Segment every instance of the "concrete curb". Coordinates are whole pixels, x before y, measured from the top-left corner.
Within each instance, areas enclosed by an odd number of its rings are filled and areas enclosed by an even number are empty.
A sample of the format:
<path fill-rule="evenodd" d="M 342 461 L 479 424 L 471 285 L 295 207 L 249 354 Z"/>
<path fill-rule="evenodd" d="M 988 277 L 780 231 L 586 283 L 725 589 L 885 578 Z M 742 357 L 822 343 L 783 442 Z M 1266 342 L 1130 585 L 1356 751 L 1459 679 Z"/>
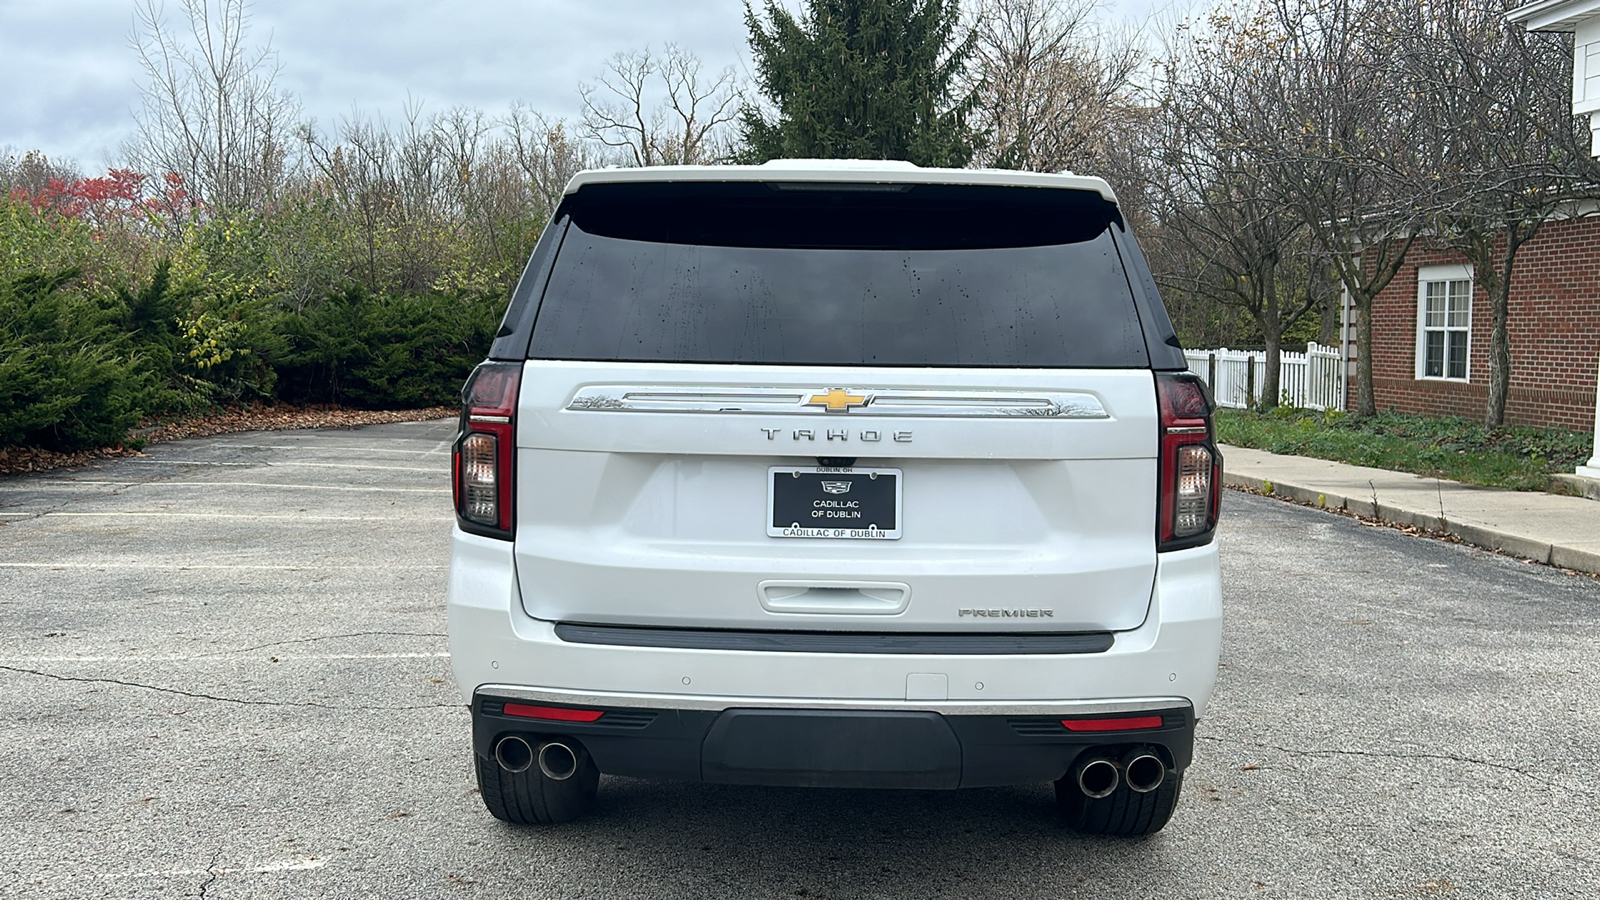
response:
<path fill-rule="evenodd" d="M 1578 496 L 1593 500 L 1600 500 L 1600 480 L 1574 474 L 1556 474 L 1549 477 L 1554 485 L 1558 485 L 1574 496 Z"/>
<path fill-rule="evenodd" d="M 1239 487 L 1325 509 L 1338 510 L 1396 525 L 1414 527 L 1427 531 L 1452 535 L 1465 543 L 1568 569 L 1589 573 L 1600 573 L 1600 554 L 1580 549 L 1554 545 L 1514 533 L 1472 524 L 1455 522 L 1437 515 L 1375 501 L 1371 498 L 1348 497 L 1324 492 L 1298 485 L 1224 471 L 1224 485 Z"/>

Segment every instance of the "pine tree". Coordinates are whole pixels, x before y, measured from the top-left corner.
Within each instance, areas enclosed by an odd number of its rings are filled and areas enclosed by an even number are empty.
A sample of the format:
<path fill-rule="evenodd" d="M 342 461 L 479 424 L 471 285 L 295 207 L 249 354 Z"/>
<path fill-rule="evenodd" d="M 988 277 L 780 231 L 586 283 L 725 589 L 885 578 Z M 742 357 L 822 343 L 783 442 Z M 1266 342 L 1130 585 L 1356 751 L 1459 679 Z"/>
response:
<path fill-rule="evenodd" d="M 764 21 L 746 1 L 745 13 L 760 91 L 776 110 L 775 121 L 748 105 L 741 116 L 746 162 L 761 162 L 776 158 L 839 158 L 900 159 L 926 166 L 962 167 L 970 161 L 979 138 L 966 121 L 976 101 L 976 93 L 957 97 L 955 85 L 972 51 L 972 36 L 958 40 L 959 0 L 809 0 L 798 20 L 775 0 L 764 0 Z"/>

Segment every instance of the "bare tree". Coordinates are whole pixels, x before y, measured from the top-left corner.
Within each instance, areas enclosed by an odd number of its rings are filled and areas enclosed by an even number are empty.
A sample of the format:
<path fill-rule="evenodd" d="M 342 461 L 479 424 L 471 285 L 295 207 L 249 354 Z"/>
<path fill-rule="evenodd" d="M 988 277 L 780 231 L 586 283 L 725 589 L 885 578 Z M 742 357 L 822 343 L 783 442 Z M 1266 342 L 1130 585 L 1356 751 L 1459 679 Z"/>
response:
<path fill-rule="evenodd" d="M 524 104 L 516 103 L 503 121 L 516 163 L 522 171 L 544 218 L 553 213 L 563 194 L 566 185 L 577 171 L 596 166 L 595 155 L 588 144 L 569 135 L 563 120 L 552 121 Z"/>
<path fill-rule="evenodd" d="M 1125 126 L 1139 117 L 1141 107 L 1134 99 L 1134 77 L 1142 62 L 1140 46 L 1131 34 L 1108 31 L 1099 21 L 1100 0 L 980 0 L 973 17 L 974 47 L 967 88 L 977 91 L 976 124 L 988 133 L 989 142 L 977 161 L 984 165 L 1040 171 L 1103 169 L 1111 147 L 1123 142 Z"/>
<path fill-rule="evenodd" d="M 1417 101 L 1426 105 L 1432 121 L 1430 167 L 1439 186 L 1434 232 L 1472 261 L 1476 282 L 1487 294 L 1491 311 L 1488 393 L 1484 418 L 1490 426 L 1504 423 L 1512 366 L 1508 326 L 1510 286 L 1518 252 L 1562 205 L 1586 193 L 1587 135 L 1570 113 L 1571 38 L 1565 35 L 1533 34 L 1505 25 L 1503 4 L 1489 0 L 1453 4 L 1416 4 L 1408 9 L 1403 36 L 1414 49 L 1405 55 L 1419 89 Z"/>
<path fill-rule="evenodd" d="M 1470 260 L 1491 307 L 1489 392 L 1485 415 L 1490 424 L 1503 423 L 1512 367 L 1508 329 L 1510 284 L 1518 251 L 1562 205 L 1592 192 L 1594 176 L 1560 76 L 1571 64 L 1570 38 L 1528 34 L 1506 27 L 1502 0 L 1380 2 L 1376 0 L 1244 0 L 1214 10 L 1184 35 L 1185 68 L 1172 83 L 1192 89 L 1169 96 L 1170 164 L 1162 182 L 1174 194 L 1162 213 L 1175 236 L 1202 236 L 1185 244 L 1192 267 L 1180 271 L 1192 289 L 1208 286 L 1218 296 L 1267 312 L 1266 297 L 1246 302 L 1242 291 L 1274 257 L 1263 229 L 1273 208 L 1290 211 L 1327 257 L 1358 312 L 1358 414 L 1373 414 L 1371 303 L 1398 273 L 1412 244 L 1421 234 L 1459 250 Z M 1274 330 L 1257 315 L 1270 346 Z M 1187 173 L 1196 165 L 1206 174 L 1198 180 Z M 1276 207 L 1255 202 L 1261 196 L 1274 198 Z"/>
<path fill-rule="evenodd" d="M 1218 58 L 1242 68 L 1249 77 L 1238 79 L 1218 141 L 1239 149 L 1281 189 L 1279 200 L 1303 222 L 1337 274 L 1358 314 L 1357 416 L 1376 413 L 1372 374 L 1372 301 L 1397 275 L 1416 237 L 1427 226 L 1432 184 L 1418 157 L 1423 115 L 1412 96 L 1417 88 L 1405 80 L 1405 44 L 1397 37 L 1395 5 L 1377 0 L 1252 0 L 1228 11 L 1213 11 L 1210 34 L 1199 37 L 1218 42 Z"/>
<path fill-rule="evenodd" d="M 70 159 L 52 159 L 39 150 L 33 149 L 19 153 L 13 146 L 0 147 L 0 195 L 6 195 L 16 191 L 29 196 L 35 196 L 47 191 L 52 182 L 69 183 L 82 176 L 77 164 Z"/>
<path fill-rule="evenodd" d="M 476 293 L 495 290 L 515 279 L 550 211 L 546 196 L 524 170 L 524 161 L 533 166 L 530 130 L 537 115 L 519 107 L 505 121 L 462 106 L 428 117 L 414 101 L 406 106 L 404 121 L 395 127 L 357 112 L 343 120 L 334 135 L 326 135 L 307 125 L 300 131 L 307 159 L 316 175 L 304 193 L 330 195 L 351 227 L 346 233 L 350 257 L 360 261 L 351 274 L 370 291 L 435 290 Z M 559 199 L 561 185 L 548 188 Z"/>
<path fill-rule="evenodd" d="M 329 142 L 309 124 L 302 127 L 301 136 L 311 163 L 330 187 L 340 207 L 354 218 L 361 246 L 350 248 L 352 257 L 359 261 L 363 281 L 368 290 L 376 292 L 387 288 L 379 273 L 389 268 L 386 261 L 380 260 L 387 223 L 393 220 L 401 205 L 394 138 L 386 127 L 356 113 L 342 122 L 338 143 Z"/>
<path fill-rule="evenodd" d="M 453 263 L 450 287 L 481 290 L 515 275 L 526 261 L 529 247 L 550 213 L 539 190 L 529 182 L 522 167 L 516 136 L 506 127 L 509 119 L 488 117 L 476 109 L 457 107 L 433 119 L 432 127 L 445 174 L 440 186 L 444 204 L 436 214 L 441 222 L 449 222 L 460 238 L 453 246 L 475 248 L 479 261 L 492 271 L 478 272 L 459 261 Z"/>
<path fill-rule="evenodd" d="M 125 149 L 136 167 L 151 173 L 174 173 L 182 178 L 190 197 L 217 211 L 255 207 L 270 201 L 281 187 L 288 164 L 298 106 L 293 96 L 276 88 L 278 61 L 269 44 L 249 45 L 249 0 L 180 0 L 184 22 L 175 30 L 167 26 L 159 0 L 142 0 L 136 7 L 136 28 L 132 41 L 145 73 L 135 139 Z"/>
<path fill-rule="evenodd" d="M 581 85 L 583 135 L 611 149 L 624 164 L 640 166 L 713 163 L 729 156 L 732 149 L 731 125 L 738 117 L 742 97 L 732 67 L 710 77 L 703 75 L 701 62 L 696 56 L 670 43 L 660 58 L 645 50 L 615 54 L 596 83 Z"/>
<path fill-rule="evenodd" d="M 1165 287 L 1239 309 L 1259 327 L 1266 352 L 1260 405 L 1268 410 L 1277 406 L 1280 391 L 1281 351 L 1284 332 L 1331 293 L 1325 260 L 1316 252 L 1306 224 L 1284 200 L 1285 186 L 1274 182 L 1272 169 L 1256 165 L 1248 152 L 1224 139 L 1236 111 L 1230 108 L 1240 90 L 1239 82 L 1254 77 L 1251 68 L 1232 64 L 1232 41 L 1187 41 L 1169 50 L 1158 131 L 1165 139 L 1160 158 L 1164 192 L 1159 214 L 1158 244 L 1170 249 L 1157 276 Z"/>

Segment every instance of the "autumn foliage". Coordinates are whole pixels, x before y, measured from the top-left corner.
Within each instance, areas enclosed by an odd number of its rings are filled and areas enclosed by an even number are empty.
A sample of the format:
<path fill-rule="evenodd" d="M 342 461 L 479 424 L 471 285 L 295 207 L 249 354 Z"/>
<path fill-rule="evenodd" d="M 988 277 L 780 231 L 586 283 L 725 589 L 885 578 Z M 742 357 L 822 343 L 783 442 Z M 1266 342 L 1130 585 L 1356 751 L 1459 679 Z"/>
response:
<path fill-rule="evenodd" d="M 464 376 L 486 351 L 516 267 L 486 260 L 461 227 L 444 217 L 410 221 L 404 230 L 352 213 L 353 204 L 324 182 L 308 178 L 270 207 L 222 212 L 191 195 L 182 177 L 115 168 L 95 177 L 61 171 L 34 154 L 31 172 L 14 158 L 0 168 L 0 446 L 70 450 L 121 443 L 135 424 L 151 417 L 191 416 L 246 403 L 285 401 L 380 409 L 432 407 L 452 402 Z M 504 254 L 526 256 L 540 221 L 524 221 Z"/>

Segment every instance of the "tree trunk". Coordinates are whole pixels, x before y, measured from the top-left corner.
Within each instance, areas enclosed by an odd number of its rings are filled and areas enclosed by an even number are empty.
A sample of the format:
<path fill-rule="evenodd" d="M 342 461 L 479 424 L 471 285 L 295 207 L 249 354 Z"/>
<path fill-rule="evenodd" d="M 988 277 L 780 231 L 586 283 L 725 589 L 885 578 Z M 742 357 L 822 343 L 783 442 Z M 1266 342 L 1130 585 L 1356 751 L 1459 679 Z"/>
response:
<path fill-rule="evenodd" d="M 1503 281 L 1490 295 L 1492 318 L 1489 359 L 1490 363 L 1486 423 L 1491 426 L 1504 425 L 1506 403 L 1508 398 L 1511 361 L 1507 324 L 1509 284 L 1508 279 Z"/>
<path fill-rule="evenodd" d="M 1281 339 L 1285 324 L 1280 306 L 1276 280 L 1276 264 L 1269 262 L 1262 266 L 1256 289 L 1258 315 L 1257 320 L 1263 335 L 1265 354 L 1259 408 L 1262 412 L 1277 409 L 1280 393 L 1279 386 L 1281 378 Z"/>
<path fill-rule="evenodd" d="M 1357 406 L 1354 415 L 1357 419 L 1370 417 L 1376 414 L 1374 389 L 1373 385 L 1371 320 L 1372 296 L 1364 292 L 1352 294 L 1357 317 L 1357 347 L 1358 363 Z"/>
<path fill-rule="evenodd" d="M 1270 324 L 1263 322 L 1265 352 L 1264 371 L 1259 408 L 1264 411 L 1276 409 L 1279 404 L 1281 367 L 1281 325 L 1275 322 Z"/>
<path fill-rule="evenodd" d="M 1484 420 L 1488 426 L 1503 425 L 1510 371 L 1509 341 L 1506 330 L 1509 278 L 1497 270 L 1494 249 L 1494 233 L 1468 229 L 1463 237 L 1457 241 L 1458 248 L 1472 264 L 1474 293 L 1481 288 L 1487 296 L 1491 313 L 1491 326 L 1489 338 L 1487 392 Z"/>
<path fill-rule="evenodd" d="M 1488 292 L 1491 306 L 1490 373 L 1486 417 L 1486 423 L 1491 426 L 1504 425 L 1512 365 L 1508 333 L 1509 301 L 1515 259 L 1520 246 L 1534 236 L 1539 229 L 1541 220 L 1536 218 L 1529 224 L 1510 222 L 1504 226 L 1505 244 L 1501 269 L 1497 272 L 1493 267 L 1493 255 L 1485 251 L 1484 255 L 1489 263 L 1488 276 L 1483 279 Z"/>
<path fill-rule="evenodd" d="M 1318 343 L 1324 346 L 1336 346 L 1340 336 L 1340 322 L 1342 295 L 1339 291 L 1329 291 L 1324 294 L 1326 299 L 1320 303 Z M 1316 290 L 1317 286 L 1313 283 L 1311 289 Z"/>

